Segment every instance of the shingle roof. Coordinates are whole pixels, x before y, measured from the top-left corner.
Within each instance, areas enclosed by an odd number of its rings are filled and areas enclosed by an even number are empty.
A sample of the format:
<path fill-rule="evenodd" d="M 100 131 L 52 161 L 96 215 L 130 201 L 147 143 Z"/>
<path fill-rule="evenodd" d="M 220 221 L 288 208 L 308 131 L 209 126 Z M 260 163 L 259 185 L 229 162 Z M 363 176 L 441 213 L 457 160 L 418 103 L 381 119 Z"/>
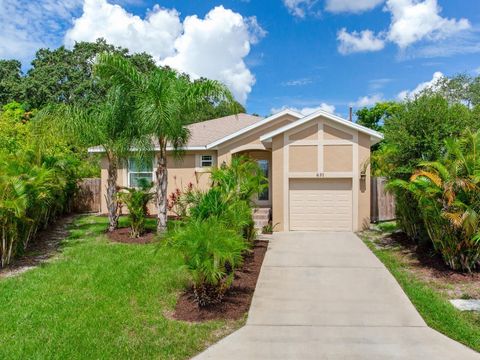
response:
<path fill-rule="evenodd" d="M 190 131 L 190 138 L 187 146 L 190 147 L 201 146 L 205 146 L 217 140 L 221 139 L 246 127 L 254 124 L 262 120 L 262 118 L 257 116 L 241 113 L 241 114 L 226 116 L 221 118 L 209 120 L 197 123 L 191 124 L 187 126 Z"/>

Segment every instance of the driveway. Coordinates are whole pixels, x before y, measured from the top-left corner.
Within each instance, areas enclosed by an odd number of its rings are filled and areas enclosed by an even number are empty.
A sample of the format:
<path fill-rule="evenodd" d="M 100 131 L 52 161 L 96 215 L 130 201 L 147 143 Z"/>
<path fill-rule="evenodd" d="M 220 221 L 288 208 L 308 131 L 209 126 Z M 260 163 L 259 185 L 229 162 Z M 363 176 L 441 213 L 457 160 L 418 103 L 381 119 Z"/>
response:
<path fill-rule="evenodd" d="M 393 277 L 357 236 L 352 233 L 291 232 L 275 234 L 265 257 L 246 325 L 199 355 L 197 359 L 380 359 L 480 359 L 479 354 L 429 328 L 417 312 Z"/>

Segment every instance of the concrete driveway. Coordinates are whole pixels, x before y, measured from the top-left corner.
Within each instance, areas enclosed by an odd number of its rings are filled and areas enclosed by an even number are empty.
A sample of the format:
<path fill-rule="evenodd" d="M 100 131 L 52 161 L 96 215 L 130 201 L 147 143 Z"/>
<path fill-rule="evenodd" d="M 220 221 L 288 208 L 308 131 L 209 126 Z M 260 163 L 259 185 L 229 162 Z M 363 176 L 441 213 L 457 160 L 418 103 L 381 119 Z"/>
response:
<path fill-rule="evenodd" d="M 275 234 L 266 255 L 253 299 L 246 326 L 215 344 L 196 358 L 201 359 L 409 359 L 480 359 L 479 354 L 429 328 L 417 312 L 393 277 L 357 236 L 352 233 L 291 232 Z"/>

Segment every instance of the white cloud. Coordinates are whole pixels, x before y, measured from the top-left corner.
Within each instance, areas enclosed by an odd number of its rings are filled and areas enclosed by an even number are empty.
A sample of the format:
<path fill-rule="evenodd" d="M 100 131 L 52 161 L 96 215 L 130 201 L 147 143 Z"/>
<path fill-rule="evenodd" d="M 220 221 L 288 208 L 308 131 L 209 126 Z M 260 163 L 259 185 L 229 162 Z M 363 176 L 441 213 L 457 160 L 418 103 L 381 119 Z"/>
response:
<path fill-rule="evenodd" d="M 433 75 L 431 80 L 418 84 L 413 90 L 404 90 L 399 93 L 398 92 L 397 99 L 401 101 L 402 101 L 406 99 L 411 99 L 413 98 L 421 92 L 426 89 L 431 88 L 429 89 L 434 89 L 437 84 L 444 76 L 442 72 L 437 71 Z"/>
<path fill-rule="evenodd" d="M 440 15 L 442 9 L 435 0 L 387 0 L 383 11 L 390 12 L 391 20 L 389 28 L 376 34 L 370 30 L 356 31 L 349 33 L 343 28 L 337 34 L 339 52 L 343 54 L 366 51 L 377 51 L 382 49 L 387 42 L 394 43 L 403 51 L 412 45 L 419 42 L 436 42 L 432 45 L 416 51 L 417 56 L 443 56 L 467 52 L 471 53 L 480 51 L 476 35 L 474 41 L 463 34 L 471 32 L 471 23 L 465 18 L 457 19 L 445 18 Z M 337 9 L 353 9 L 354 6 L 366 5 L 367 1 L 358 1 L 338 0 Z M 451 37 L 456 37 L 459 41 L 454 41 Z M 452 41 L 446 42 L 446 38 Z"/>
<path fill-rule="evenodd" d="M 351 33 L 347 32 L 346 28 L 342 28 L 337 34 L 337 40 L 339 41 L 338 50 L 341 54 L 347 54 L 359 52 L 378 51 L 384 48 L 385 44 L 384 40 L 380 36 L 376 35 L 370 30 L 364 30 L 360 32 L 355 31 Z"/>
<path fill-rule="evenodd" d="M 283 2 L 286 7 L 290 13 L 291 14 L 296 17 L 303 18 L 309 13 L 311 13 L 312 11 L 313 6 L 317 3 L 317 0 L 283 0 Z M 313 13 L 318 14 L 318 10 L 317 12 Z"/>
<path fill-rule="evenodd" d="M 373 79 L 369 80 L 369 88 L 372 90 L 377 90 L 381 89 L 387 84 L 393 81 L 393 79 L 389 78 L 379 78 L 377 79 Z"/>
<path fill-rule="evenodd" d="M 476 75 L 480 75 L 480 67 L 476 67 L 478 68 L 474 69 L 474 72 Z"/>
<path fill-rule="evenodd" d="M 333 13 L 348 12 L 355 13 L 359 13 L 365 11 L 371 10 L 379 5 L 385 1 L 383 0 L 326 0 L 326 10 Z"/>
<path fill-rule="evenodd" d="M 221 6 L 215 7 L 202 19 L 195 15 L 187 16 L 182 23 L 178 12 L 174 9 L 166 9 L 156 5 L 143 19 L 128 12 L 119 5 L 113 5 L 104 0 L 85 0 L 82 15 L 74 21 L 72 28 L 68 30 L 65 36 L 65 43 L 71 47 L 75 41 L 93 41 L 100 37 L 104 38 L 110 43 L 127 48 L 132 52 L 146 52 L 152 55 L 159 64 L 168 65 L 180 71 L 190 74 L 192 78 L 205 77 L 221 81 L 227 85 L 238 100 L 244 104 L 256 79 L 243 60 L 249 54 L 251 45 L 257 43 L 266 33 L 258 23 L 255 17 L 247 18 Z"/>
<path fill-rule="evenodd" d="M 48 0 L 36 1 L 24 0 L 10 1 L 0 0 L 0 58 L 15 58 L 20 60 L 24 63 L 30 61 L 34 53 L 41 47 L 57 46 L 61 42 L 62 32 L 76 12 L 81 8 L 82 0 Z"/>
<path fill-rule="evenodd" d="M 336 109 L 334 105 L 329 104 L 325 103 L 321 103 L 319 106 L 315 107 L 302 107 L 304 108 L 290 107 L 284 106 L 277 108 L 272 108 L 271 111 L 274 114 L 288 108 L 292 110 L 300 113 L 305 116 L 306 116 L 320 110 L 326 111 L 326 112 L 334 114 Z"/>
<path fill-rule="evenodd" d="M 110 43 L 127 48 L 132 52 L 146 52 L 158 59 L 174 54 L 174 41 L 181 34 L 182 26 L 179 17 L 179 13 L 175 10 L 162 9 L 157 4 L 143 19 L 128 12 L 119 5 L 113 5 L 104 0 L 84 0 L 83 14 L 73 22 L 73 26 L 65 35 L 65 45 L 72 47 L 76 41 L 94 41 L 102 36 Z"/>
<path fill-rule="evenodd" d="M 435 40 L 444 39 L 460 31 L 469 29 L 471 25 L 468 20 L 463 18 L 459 20 L 444 18 L 440 16 L 441 9 L 436 0 L 427 0 L 423 1 L 413 0 L 387 0 L 386 6 L 386 10 L 391 13 L 392 19 L 388 35 L 388 39 L 396 44 L 403 49 L 416 42 L 424 39 L 431 40 Z"/>
<path fill-rule="evenodd" d="M 172 56 L 165 59 L 163 63 L 190 74 L 194 77 L 202 76 L 222 81 L 228 86 L 240 102 L 244 103 L 255 81 L 254 77 L 244 62 L 244 58 L 249 54 L 251 45 L 266 34 L 253 17 L 245 19 L 239 14 L 219 6 L 210 11 L 203 20 L 194 15 L 186 17 L 183 24 L 184 30 L 182 35 L 176 39 L 174 45 L 176 53 Z"/>
<path fill-rule="evenodd" d="M 299 79 L 291 80 L 282 82 L 281 85 L 284 86 L 301 86 L 305 85 L 310 84 L 313 82 L 312 79 L 308 78 L 301 78 Z"/>
<path fill-rule="evenodd" d="M 383 95 L 381 94 L 372 94 L 374 95 L 359 97 L 356 102 L 352 102 L 348 105 L 358 107 L 367 107 L 372 106 L 379 102 L 383 101 Z"/>

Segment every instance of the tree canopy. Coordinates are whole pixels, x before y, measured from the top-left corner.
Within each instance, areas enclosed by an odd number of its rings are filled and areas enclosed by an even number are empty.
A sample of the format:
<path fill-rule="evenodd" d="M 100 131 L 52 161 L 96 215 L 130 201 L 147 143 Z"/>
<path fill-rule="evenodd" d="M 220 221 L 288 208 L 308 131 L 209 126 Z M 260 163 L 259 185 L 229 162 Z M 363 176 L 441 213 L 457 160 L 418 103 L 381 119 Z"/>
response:
<path fill-rule="evenodd" d="M 400 104 L 396 102 L 390 101 L 388 102 L 377 102 L 374 106 L 369 108 L 365 107 L 357 111 L 356 110 L 357 119 L 357 123 L 359 124 L 378 131 L 382 130 L 384 122 L 398 112 L 400 108 Z"/>
<path fill-rule="evenodd" d="M 77 42 L 71 50 L 63 46 L 56 49 L 43 48 L 38 50 L 29 70 L 24 74 L 22 70 L 22 64 L 16 60 L 0 60 L 0 107 L 10 102 L 15 101 L 22 104 L 27 109 L 40 109 L 50 104 L 71 104 L 81 106 L 88 106 L 100 101 L 106 97 L 106 89 L 109 84 L 101 83 L 93 75 L 93 66 L 100 53 L 117 54 L 129 59 L 141 73 L 146 73 L 158 67 L 150 54 L 142 53 L 130 54 L 127 49 L 109 44 L 103 39 L 99 39 L 95 42 Z M 223 101 L 212 100 L 204 102 L 188 113 L 184 113 L 184 120 L 186 124 L 217 118 L 246 111 L 244 107 L 237 102 L 235 108 Z"/>

